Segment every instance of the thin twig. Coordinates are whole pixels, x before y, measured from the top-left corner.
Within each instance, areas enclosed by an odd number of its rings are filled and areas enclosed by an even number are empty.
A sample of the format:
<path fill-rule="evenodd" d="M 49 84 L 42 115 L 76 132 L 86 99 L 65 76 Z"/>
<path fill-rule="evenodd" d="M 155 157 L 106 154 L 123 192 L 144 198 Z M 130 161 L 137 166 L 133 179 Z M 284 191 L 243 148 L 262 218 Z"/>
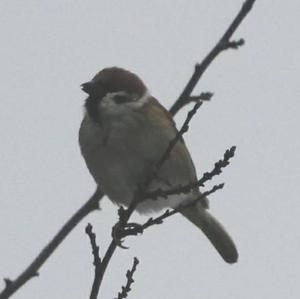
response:
<path fill-rule="evenodd" d="M 167 209 L 164 213 L 159 216 L 154 218 L 150 217 L 144 224 L 140 224 L 134 223 L 134 225 L 132 225 L 130 229 L 126 230 L 123 231 L 123 235 L 122 237 L 124 238 L 128 236 L 136 236 L 143 233 L 145 229 L 149 228 L 151 226 L 155 225 L 162 224 L 165 219 L 184 210 L 185 209 L 196 204 L 199 200 L 201 202 L 203 199 L 221 189 L 223 189 L 224 185 L 224 183 L 218 185 L 214 185 L 211 189 L 199 195 L 199 197 L 193 200 L 186 203 L 180 205 L 176 208 L 171 210 Z"/>
<path fill-rule="evenodd" d="M 85 230 L 86 233 L 89 237 L 92 249 L 92 253 L 94 258 L 93 263 L 96 269 L 100 264 L 101 266 L 101 259 L 99 253 L 99 247 L 96 242 L 96 236 L 94 232 L 93 233 L 93 228 L 91 224 L 89 222 Z"/>
<path fill-rule="evenodd" d="M 164 220 L 169 217 L 182 211 L 187 208 L 196 204 L 196 202 L 203 200 L 203 199 L 221 189 L 223 189 L 224 185 L 224 183 L 218 185 L 214 185 L 211 189 L 203 193 L 196 199 L 187 203 L 180 205 L 176 208 L 172 210 L 166 210 L 163 214 L 159 216 L 154 218 L 150 217 L 142 226 L 141 224 L 142 229 L 140 230 L 144 231 L 147 228 L 154 225 L 163 223 L 163 219 Z"/>
<path fill-rule="evenodd" d="M 230 159 L 234 156 L 236 147 L 232 146 L 230 149 L 226 150 L 222 159 L 215 163 L 214 169 L 209 172 L 205 172 L 201 178 L 197 181 L 190 184 L 184 186 L 180 186 L 173 188 L 169 190 L 165 190 L 159 189 L 152 192 L 146 193 L 144 200 L 147 199 L 156 200 L 160 197 L 166 198 L 171 195 L 185 193 L 189 193 L 193 189 L 200 186 L 204 186 L 205 182 L 212 179 L 213 177 L 222 173 L 222 169 L 229 165 Z M 201 200 L 207 196 L 223 188 L 225 184 L 220 184 L 213 187 L 213 188 L 203 193 L 195 200 L 186 204 L 181 205 L 177 208 L 172 210 L 168 210 L 163 214 L 155 218 L 149 218 L 147 222 L 142 225 L 135 223 L 130 223 L 129 228 L 122 231 L 122 238 L 129 236 L 135 236 L 144 232 L 145 229 L 155 224 L 161 224 L 163 219 L 173 215 L 192 205 L 197 201 Z"/>
<path fill-rule="evenodd" d="M 98 297 L 99 289 L 101 285 L 104 275 L 105 272 L 109 262 L 115 251 L 117 247 L 116 243 L 112 240 L 102 260 L 101 267 L 101 269 L 96 272 L 94 278 L 92 287 L 90 295 L 90 299 L 95 299 Z"/>
<path fill-rule="evenodd" d="M 243 3 L 242 7 L 237 15 L 224 34 L 215 46 L 207 55 L 201 63 L 196 65 L 194 72 L 191 77 L 189 81 L 182 92 L 179 97 L 170 109 L 170 113 L 174 116 L 182 107 L 190 103 L 190 97 L 194 89 L 202 76 L 208 67 L 217 56 L 222 52 L 228 49 L 237 49 L 245 43 L 243 39 L 236 41 L 231 41 L 231 37 L 252 8 L 252 7 L 256 0 L 247 0 Z"/>
<path fill-rule="evenodd" d="M 213 93 L 211 92 L 202 92 L 200 95 L 196 96 L 190 96 L 188 99 L 189 102 L 207 101 L 210 101 L 213 95 Z"/>
<path fill-rule="evenodd" d="M 205 182 L 212 179 L 213 177 L 222 173 L 222 169 L 226 167 L 230 163 L 230 159 L 234 157 L 236 146 L 232 146 L 231 148 L 226 150 L 222 159 L 215 163 L 214 168 L 209 172 L 204 173 L 202 177 L 198 180 L 189 184 L 183 186 L 179 186 L 169 189 L 166 190 L 162 189 L 158 189 L 154 191 L 145 194 L 145 198 L 148 198 L 154 200 L 158 199 L 159 197 L 163 197 L 165 198 L 171 195 L 178 194 L 186 194 L 190 192 L 191 190 L 199 187 L 203 187 Z"/>
<path fill-rule="evenodd" d="M 129 269 L 126 274 L 127 281 L 125 286 L 122 286 L 122 291 L 118 293 L 118 297 L 114 299 L 123 299 L 127 298 L 128 294 L 131 290 L 131 285 L 132 285 L 134 281 L 133 279 L 133 275 L 136 270 L 138 263 L 139 265 L 139 261 L 135 256 L 134 258 L 133 265 L 130 271 Z"/>
<path fill-rule="evenodd" d="M 168 147 L 159 160 L 156 167 L 156 171 L 161 168 L 161 167 L 167 159 L 177 143 L 188 130 L 189 128 L 189 124 L 191 120 L 198 110 L 202 104 L 202 102 L 196 102 L 192 110 L 189 111 L 185 120 L 181 128 L 178 132 L 173 140 L 172 139 L 168 146 Z M 156 175 L 155 173 L 154 176 Z M 154 178 L 153 176 L 152 179 Z"/>
<path fill-rule="evenodd" d="M 94 274 L 97 279 L 99 279 L 98 276 L 100 272 L 102 265 L 101 259 L 99 253 L 99 247 L 96 242 L 96 237 L 95 233 L 93 233 L 92 229 L 93 229 L 92 225 L 89 223 L 86 227 L 85 231 L 86 233 L 89 237 L 92 249 L 92 253 L 94 258 L 93 262 L 94 268 Z M 90 295 L 90 299 L 97 299 L 97 297 L 98 293 L 94 290 L 93 292 L 93 289 Z"/>

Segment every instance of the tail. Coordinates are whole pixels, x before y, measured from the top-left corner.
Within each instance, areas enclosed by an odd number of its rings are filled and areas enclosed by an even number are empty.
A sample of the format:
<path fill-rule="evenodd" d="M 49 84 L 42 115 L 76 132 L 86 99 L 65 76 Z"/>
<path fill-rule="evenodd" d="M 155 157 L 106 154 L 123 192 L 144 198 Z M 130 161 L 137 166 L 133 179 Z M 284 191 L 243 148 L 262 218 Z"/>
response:
<path fill-rule="evenodd" d="M 216 249 L 222 257 L 227 263 L 233 263 L 237 262 L 238 258 L 238 254 L 237 250 L 233 241 L 224 228 L 206 209 L 199 205 L 195 205 L 180 211 L 186 218 L 203 231 L 203 232 L 211 242 Z"/>

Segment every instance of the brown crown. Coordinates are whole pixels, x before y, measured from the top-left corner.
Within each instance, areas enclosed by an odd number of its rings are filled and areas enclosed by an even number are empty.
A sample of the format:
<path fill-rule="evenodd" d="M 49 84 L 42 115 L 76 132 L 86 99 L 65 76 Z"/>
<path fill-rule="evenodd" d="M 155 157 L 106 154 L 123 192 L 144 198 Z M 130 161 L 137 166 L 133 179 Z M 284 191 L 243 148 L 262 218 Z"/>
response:
<path fill-rule="evenodd" d="M 112 92 L 125 91 L 131 94 L 136 94 L 141 97 L 146 91 L 146 86 L 138 76 L 124 69 L 116 67 L 112 67 L 110 68 L 106 68 L 97 73 L 93 79 L 97 86 L 102 89 L 105 93 Z"/>

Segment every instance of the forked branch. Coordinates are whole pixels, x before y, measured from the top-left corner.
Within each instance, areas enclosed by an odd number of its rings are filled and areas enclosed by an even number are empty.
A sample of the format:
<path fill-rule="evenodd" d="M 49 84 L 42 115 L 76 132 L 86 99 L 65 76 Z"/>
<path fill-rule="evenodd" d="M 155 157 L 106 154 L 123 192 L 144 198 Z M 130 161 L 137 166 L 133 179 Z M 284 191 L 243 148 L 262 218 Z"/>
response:
<path fill-rule="evenodd" d="M 180 95 L 170 109 L 171 114 L 174 115 L 184 106 L 191 102 L 191 96 L 194 89 L 198 83 L 200 79 L 208 67 L 220 53 L 229 49 L 237 49 L 245 43 L 244 39 L 240 39 L 236 41 L 231 39 L 234 33 L 247 15 L 251 10 L 256 0 L 246 0 L 243 4 L 239 12 L 226 31 L 221 38 L 214 47 L 207 55 L 200 64 L 196 64 L 193 74 Z"/>

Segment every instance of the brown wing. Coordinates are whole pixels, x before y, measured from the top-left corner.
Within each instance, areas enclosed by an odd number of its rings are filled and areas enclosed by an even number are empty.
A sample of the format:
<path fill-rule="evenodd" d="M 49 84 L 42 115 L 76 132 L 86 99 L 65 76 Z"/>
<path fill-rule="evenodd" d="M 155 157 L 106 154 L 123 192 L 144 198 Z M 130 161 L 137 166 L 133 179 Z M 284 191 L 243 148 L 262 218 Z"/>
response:
<path fill-rule="evenodd" d="M 165 161 L 159 174 L 167 181 L 169 181 L 169 185 L 173 187 L 179 185 L 185 185 L 197 180 L 196 170 L 188 150 L 182 137 L 173 148 L 169 158 Z M 164 138 L 160 138 L 165 141 L 162 148 L 165 149 L 159 154 L 162 155 L 168 146 L 171 140 L 173 140 L 178 133 L 175 123 L 171 115 L 155 98 L 152 98 L 142 109 L 142 113 L 151 120 L 150 123 L 154 124 L 157 134 L 162 134 Z M 194 194 L 199 195 L 198 189 Z"/>

